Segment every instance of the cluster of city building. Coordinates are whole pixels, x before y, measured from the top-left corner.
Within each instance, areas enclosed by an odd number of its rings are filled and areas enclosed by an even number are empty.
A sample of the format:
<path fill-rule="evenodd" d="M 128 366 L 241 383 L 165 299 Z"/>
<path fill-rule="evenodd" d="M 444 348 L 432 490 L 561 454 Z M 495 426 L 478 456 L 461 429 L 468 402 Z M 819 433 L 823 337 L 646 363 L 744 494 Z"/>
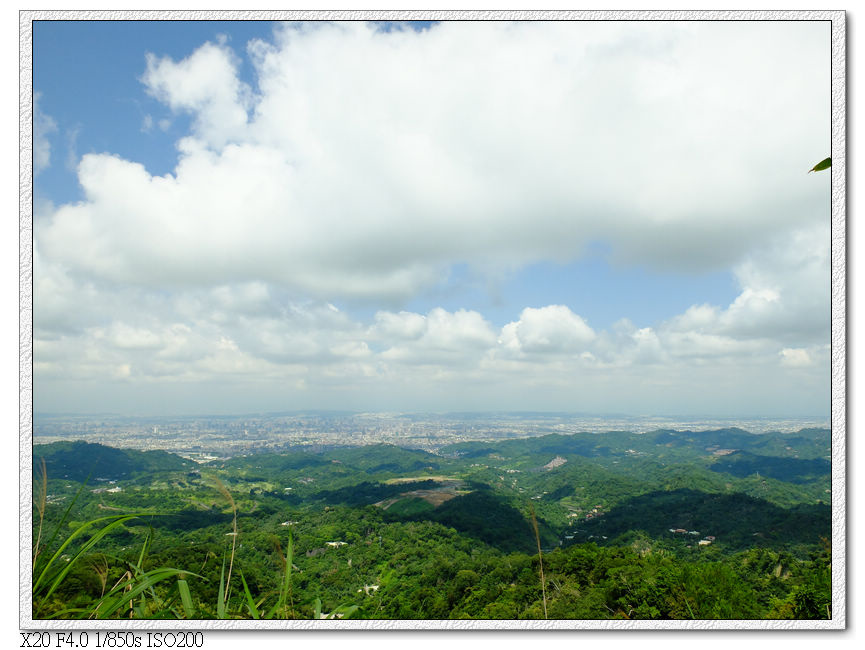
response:
<path fill-rule="evenodd" d="M 695 421 L 667 418 L 608 417 L 571 414 L 520 413 L 452 414 L 352 413 L 314 412 L 233 416 L 141 417 L 106 415 L 35 415 L 34 420 L 34 443 L 47 443 L 63 440 L 77 440 L 139 450 L 164 450 L 199 461 L 256 453 L 282 451 L 297 447 L 318 448 L 351 445 L 389 444 L 435 452 L 449 444 L 470 441 L 495 441 L 544 435 L 625 430 L 637 433 L 663 428 L 680 429 L 695 428 Z M 796 430 L 810 426 L 828 426 L 827 422 L 804 420 L 775 421 L 761 420 L 700 420 L 699 429 L 736 426 L 752 432 Z"/>

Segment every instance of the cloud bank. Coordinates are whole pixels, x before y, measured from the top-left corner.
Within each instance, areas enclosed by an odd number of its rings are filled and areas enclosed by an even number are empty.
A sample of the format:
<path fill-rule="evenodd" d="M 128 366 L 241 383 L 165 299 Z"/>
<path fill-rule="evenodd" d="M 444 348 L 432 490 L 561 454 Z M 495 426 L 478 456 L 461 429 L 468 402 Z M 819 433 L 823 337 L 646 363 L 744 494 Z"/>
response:
<path fill-rule="evenodd" d="M 810 395 L 812 406 L 828 395 L 829 287 L 828 178 L 804 174 L 829 144 L 828 29 L 811 23 L 442 23 L 422 32 L 357 23 L 284 24 L 270 42 L 252 41 L 241 56 L 221 42 L 203 44 L 181 61 L 148 54 L 140 78 L 144 91 L 165 105 L 159 123 L 184 113 L 192 117 L 190 132 L 177 142 L 178 163 L 172 174 L 154 177 L 142 163 L 106 152 L 83 155 L 76 169 L 85 200 L 46 209 L 35 232 L 35 375 L 55 388 L 65 381 L 283 383 L 320 401 L 388 392 L 420 407 L 440 389 L 498 408 L 513 394 L 579 409 L 615 405 L 609 386 L 627 386 L 634 409 L 656 398 L 674 408 L 670 384 L 688 393 L 696 380 L 715 386 L 723 409 L 730 409 L 760 380 Z M 466 264 L 485 274 L 544 261 L 573 262 L 595 241 L 609 246 L 609 263 L 687 273 L 729 269 L 741 291 L 730 305 L 698 304 L 651 327 L 637 328 L 626 320 L 607 330 L 594 329 L 575 305 L 529 305 L 500 328 L 473 309 L 408 312 L 397 307 L 439 283 L 453 265 Z M 343 300 L 380 307 L 371 322 L 333 305 Z M 240 78 L 242 55 L 252 64 L 253 79 Z M 764 390 L 774 409 L 786 401 Z"/>

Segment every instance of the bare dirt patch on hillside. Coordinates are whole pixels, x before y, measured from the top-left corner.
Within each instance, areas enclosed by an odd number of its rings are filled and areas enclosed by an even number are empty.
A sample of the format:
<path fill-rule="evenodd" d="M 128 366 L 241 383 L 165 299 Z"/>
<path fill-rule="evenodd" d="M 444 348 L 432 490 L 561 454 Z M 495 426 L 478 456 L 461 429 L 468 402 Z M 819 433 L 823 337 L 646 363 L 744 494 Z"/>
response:
<path fill-rule="evenodd" d="M 439 487 L 413 490 L 402 493 L 399 495 L 379 502 L 373 505 L 386 509 L 401 499 L 412 497 L 423 499 L 435 507 L 437 507 L 449 500 L 467 493 L 471 491 L 463 489 L 464 484 L 461 480 L 444 477 L 426 477 L 422 480 L 437 480 L 443 484 Z M 392 482 L 415 482 L 420 479 L 393 479 Z"/>

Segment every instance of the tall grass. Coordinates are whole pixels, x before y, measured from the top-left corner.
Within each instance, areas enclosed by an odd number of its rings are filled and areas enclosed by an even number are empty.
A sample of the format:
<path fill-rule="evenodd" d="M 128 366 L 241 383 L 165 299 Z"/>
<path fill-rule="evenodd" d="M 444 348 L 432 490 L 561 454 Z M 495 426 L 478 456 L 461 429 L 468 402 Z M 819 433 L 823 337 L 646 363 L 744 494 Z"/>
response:
<path fill-rule="evenodd" d="M 48 542 L 42 543 L 47 504 L 47 475 L 43 462 L 34 492 L 38 531 L 34 548 L 32 598 L 34 618 L 81 618 L 99 619 L 125 617 L 141 619 L 181 618 L 194 619 L 202 613 L 222 619 L 250 616 L 254 619 L 298 618 L 292 591 L 294 540 L 290 531 L 284 555 L 278 539 L 274 541 L 279 555 L 279 583 L 276 591 L 254 598 L 237 560 L 238 538 L 239 534 L 237 505 L 228 488 L 216 477 L 212 478 L 213 485 L 230 506 L 232 513 L 232 545 L 224 550 L 215 611 L 194 600 L 188 580 L 190 576 L 206 580 L 203 576 L 188 570 L 169 567 L 145 568 L 145 562 L 152 540 L 153 528 L 146 534 L 135 561 L 94 552 L 101 541 L 136 520 L 159 514 L 147 511 L 104 516 L 80 524 L 58 544 L 54 544 L 67 522 L 73 506 L 84 488 L 84 483 L 67 507 Z M 98 580 L 100 595 L 84 606 L 64 607 L 60 600 L 65 594 L 63 587 L 72 571 L 80 565 L 87 565 Z M 340 605 L 328 613 L 321 613 L 321 601 L 317 598 L 313 606 L 315 618 L 342 618 L 359 609 L 356 605 Z M 232 597 L 232 576 L 239 575 L 243 591 L 239 601 Z M 112 567 L 121 569 L 119 578 L 111 585 Z M 165 581 L 175 580 L 176 589 L 165 589 Z M 208 553 L 201 570 L 213 553 Z"/>
<path fill-rule="evenodd" d="M 293 566 L 293 539 L 290 531 L 286 553 L 284 559 L 278 540 L 275 540 L 282 566 L 282 573 L 276 601 L 269 609 L 263 611 L 262 606 L 267 597 L 262 598 L 256 603 L 241 571 L 241 580 L 243 585 L 247 608 L 252 619 L 296 618 L 291 593 L 291 574 Z"/>
<path fill-rule="evenodd" d="M 142 566 L 147 544 L 146 539 L 137 563 L 126 562 L 126 571 L 106 594 L 108 570 L 107 560 L 102 556 L 102 563 L 91 563 L 102 585 L 102 594 L 97 600 L 85 607 L 57 609 L 52 598 L 62 586 L 74 567 L 85 558 L 91 558 L 90 554 L 93 548 L 108 535 L 120 529 L 128 522 L 154 513 L 140 512 L 104 517 L 86 522 L 75 529 L 46 560 L 35 566 L 32 593 L 34 618 L 108 618 L 122 609 L 129 612 L 129 616 L 142 618 L 154 612 L 163 617 L 170 612 L 171 603 L 167 604 L 157 598 L 153 586 L 170 578 L 183 578 L 191 572 L 165 567 L 145 571 Z M 72 553 L 71 557 L 66 557 L 66 551 Z"/>
<path fill-rule="evenodd" d="M 40 473 L 38 478 L 38 482 L 34 487 L 35 505 L 39 516 L 39 520 L 37 536 L 33 551 L 33 563 L 35 564 L 37 556 L 39 555 L 41 548 L 41 538 L 44 522 L 44 517 L 47 504 L 47 493 L 48 489 L 47 482 L 47 471 L 44 458 L 40 458 Z"/>
<path fill-rule="evenodd" d="M 38 520 L 36 540 L 33 549 L 32 581 L 31 598 L 34 618 L 107 618 L 122 610 L 129 610 L 129 616 L 145 617 L 149 612 L 160 618 L 170 614 L 172 603 L 157 598 L 154 585 L 174 577 L 178 577 L 178 589 L 183 599 L 182 579 L 187 575 L 202 576 L 173 568 L 163 567 L 148 571 L 143 568 L 145 556 L 151 539 L 150 533 L 145 538 L 136 563 L 116 558 L 126 569 L 106 594 L 110 570 L 107 556 L 91 552 L 101 541 L 112 533 L 122 530 L 129 523 L 140 518 L 154 516 L 158 513 L 146 511 L 112 515 L 91 520 L 79 525 L 61 541 L 53 554 L 48 550 L 54 546 L 87 482 L 83 483 L 63 513 L 46 543 L 42 543 L 47 505 L 47 473 L 44 459 L 40 459 L 40 470 L 34 485 L 35 503 Z M 63 607 L 55 601 L 71 571 L 86 560 L 102 587 L 99 598 L 84 607 Z"/>
<path fill-rule="evenodd" d="M 217 604 L 217 616 L 221 619 L 226 618 L 226 606 L 230 597 L 231 585 L 231 577 L 234 563 L 238 533 L 237 518 L 237 509 L 236 504 L 230 492 L 218 477 L 213 477 L 213 481 L 216 488 L 229 504 L 232 510 L 233 520 L 232 542 L 227 579 L 225 577 L 225 561 L 223 557 L 223 565 L 220 579 L 219 596 L 219 601 Z"/>
<path fill-rule="evenodd" d="M 530 509 L 533 528 L 537 545 L 540 571 L 540 578 L 542 590 L 544 617 L 546 619 L 548 618 L 544 571 L 543 566 L 542 554 L 538 527 L 534 508 L 532 504 L 530 504 Z"/>

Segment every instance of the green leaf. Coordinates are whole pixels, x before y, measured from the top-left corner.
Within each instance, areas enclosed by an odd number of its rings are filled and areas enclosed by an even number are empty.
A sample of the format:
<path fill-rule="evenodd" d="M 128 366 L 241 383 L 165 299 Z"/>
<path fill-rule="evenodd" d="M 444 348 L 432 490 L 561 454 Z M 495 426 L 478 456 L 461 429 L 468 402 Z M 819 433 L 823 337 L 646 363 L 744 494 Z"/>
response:
<path fill-rule="evenodd" d="M 286 552 L 284 573 L 280 582 L 280 589 L 276 603 L 265 613 L 264 618 L 269 619 L 279 616 L 280 611 L 284 618 L 288 619 L 288 610 L 286 604 L 290 597 L 291 591 L 291 574 L 293 563 L 293 538 L 290 532 Z"/>
<path fill-rule="evenodd" d="M 142 546 L 137 565 L 135 565 L 136 572 L 140 573 L 143 565 L 144 560 L 147 550 L 150 539 L 150 531 L 145 536 L 144 542 Z"/>
<path fill-rule="evenodd" d="M 100 600 L 95 610 L 98 614 L 98 618 L 107 618 L 122 607 L 132 601 L 155 584 L 169 578 L 189 573 L 175 568 L 158 568 L 134 577 L 115 586 L 104 598 Z"/>
<path fill-rule="evenodd" d="M 217 619 L 226 619 L 225 610 L 225 559 L 223 556 L 223 561 L 220 579 L 220 583 L 218 592 L 217 613 Z"/>
<path fill-rule="evenodd" d="M 289 538 L 287 546 L 285 571 L 284 578 L 280 591 L 279 604 L 281 608 L 284 608 L 287 598 L 291 588 L 291 574 L 293 558 L 293 538 L 289 532 Z"/>
<path fill-rule="evenodd" d="M 97 519 L 87 522 L 77 528 L 63 543 L 49 560 L 36 580 L 32 588 L 34 596 L 38 593 L 40 587 L 46 579 L 50 569 L 58 560 L 69 545 L 77 538 L 86 532 L 92 526 L 106 522 L 110 522 L 91 536 L 88 540 L 75 555 L 56 576 L 43 597 L 45 600 L 55 591 L 78 560 L 85 555 L 99 541 L 114 529 L 119 527 L 129 520 L 155 513 L 135 513 L 135 514 L 111 516 Z"/>
<path fill-rule="evenodd" d="M 829 157 L 820 162 L 812 168 L 809 172 L 821 171 L 831 167 L 831 157 Z"/>
<path fill-rule="evenodd" d="M 343 618 L 347 618 L 351 616 L 359 607 L 356 605 L 346 605 L 344 604 L 337 607 L 330 613 L 329 618 L 333 619 L 338 617 L 337 615 L 341 614 Z"/>
<path fill-rule="evenodd" d="M 178 578 L 177 583 L 183 609 L 187 619 L 191 619 L 195 617 L 195 609 L 192 602 L 190 590 L 187 581 L 182 578 Z"/>
<path fill-rule="evenodd" d="M 260 619 L 260 615 L 258 610 L 255 604 L 248 586 L 242 571 L 240 571 L 240 575 L 247 601 L 247 605 L 251 615 L 253 619 L 258 620 Z"/>

